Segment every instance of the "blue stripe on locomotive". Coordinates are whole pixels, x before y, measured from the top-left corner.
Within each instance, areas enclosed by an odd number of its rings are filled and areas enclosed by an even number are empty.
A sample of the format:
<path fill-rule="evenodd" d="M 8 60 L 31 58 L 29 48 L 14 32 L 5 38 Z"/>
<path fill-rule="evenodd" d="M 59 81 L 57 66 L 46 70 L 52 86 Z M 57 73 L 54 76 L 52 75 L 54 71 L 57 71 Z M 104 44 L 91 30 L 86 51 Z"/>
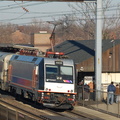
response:
<path fill-rule="evenodd" d="M 35 63 L 33 64 L 37 65 L 45 58 L 39 57 L 30 56 L 18 55 L 13 55 L 11 59 L 9 60 L 11 61 L 15 60 L 19 61 L 30 62 Z"/>
<path fill-rule="evenodd" d="M 21 67 L 20 64 L 22 64 L 21 62 L 23 62 L 24 66 L 22 65 L 22 66 L 26 68 L 22 68 L 20 69 L 23 69 L 24 72 L 26 72 L 28 77 L 27 78 L 29 79 L 26 79 L 26 77 L 24 77 L 23 73 L 21 73 L 22 71 L 19 71 L 19 74 L 15 71 L 14 73 L 16 74 L 12 77 L 12 82 L 16 84 L 20 85 L 24 87 L 30 87 L 31 89 L 32 79 L 31 71 L 33 71 L 33 67 L 38 66 L 39 75 L 38 78 L 38 84 L 40 85 L 36 85 L 36 89 L 42 89 L 43 91 L 44 87 L 44 58 L 40 57 L 31 56 L 17 55 L 13 55 L 11 59 L 10 60 L 11 64 L 14 64 L 14 68 L 15 70 L 19 70 L 20 66 Z M 18 76 L 20 73 L 23 75 Z M 33 65 L 28 64 L 30 63 Z M 15 63 L 16 62 L 18 63 Z M 27 71 L 24 71 L 25 70 Z"/>

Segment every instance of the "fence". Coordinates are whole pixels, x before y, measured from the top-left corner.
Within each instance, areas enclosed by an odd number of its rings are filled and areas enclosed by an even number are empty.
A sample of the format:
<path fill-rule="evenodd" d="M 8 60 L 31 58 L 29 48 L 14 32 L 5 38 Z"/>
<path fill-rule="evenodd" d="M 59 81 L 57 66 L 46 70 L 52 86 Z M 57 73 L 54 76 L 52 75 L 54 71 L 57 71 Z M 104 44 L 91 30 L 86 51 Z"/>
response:
<path fill-rule="evenodd" d="M 37 120 L 33 118 L 20 112 L 10 109 L 7 107 L 0 105 L 0 120 Z"/>
<path fill-rule="evenodd" d="M 108 93 L 104 91 L 97 91 L 93 89 L 89 90 L 91 89 L 84 88 L 84 86 L 77 86 L 77 98 L 76 98 L 78 102 L 78 106 L 79 105 L 91 108 L 97 110 L 98 110 L 102 112 L 110 114 L 117 117 L 120 117 L 120 100 L 117 104 L 115 101 L 116 99 L 116 95 L 114 94 L 113 93 L 114 99 L 114 100 L 113 104 L 107 104 L 107 101 Z M 100 100 L 99 100 L 95 97 L 99 94 L 101 98 Z"/>

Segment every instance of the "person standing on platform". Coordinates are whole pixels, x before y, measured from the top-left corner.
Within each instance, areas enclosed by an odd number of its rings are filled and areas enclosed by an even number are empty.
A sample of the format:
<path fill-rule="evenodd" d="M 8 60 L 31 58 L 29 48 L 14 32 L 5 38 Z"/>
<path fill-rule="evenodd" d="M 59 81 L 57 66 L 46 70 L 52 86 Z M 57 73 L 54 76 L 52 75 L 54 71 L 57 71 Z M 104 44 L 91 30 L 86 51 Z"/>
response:
<path fill-rule="evenodd" d="M 92 81 L 87 85 L 89 85 L 90 91 L 90 99 L 94 100 L 93 99 L 93 88 L 94 86 Z"/>
<path fill-rule="evenodd" d="M 115 94 L 116 96 L 115 102 L 117 103 L 120 102 L 120 87 L 117 83 L 116 88 Z"/>
<path fill-rule="evenodd" d="M 107 104 L 113 104 L 114 100 L 114 94 L 116 90 L 115 86 L 114 85 L 113 86 L 114 82 L 110 82 L 112 83 L 108 86 L 107 90 L 108 94 L 107 100 Z"/>
<path fill-rule="evenodd" d="M 79 83 L 78 92 L 78 99 L 79 101 L 82 100 L 83 93 L 83 89 L 84 81 L 83 80 Z"/>
<path fill-rule="evenodd" d="M 89 101 L 89 84 L 88 86 L 85 82 L 84 87 L 84 99 L 85 101 Z"/>

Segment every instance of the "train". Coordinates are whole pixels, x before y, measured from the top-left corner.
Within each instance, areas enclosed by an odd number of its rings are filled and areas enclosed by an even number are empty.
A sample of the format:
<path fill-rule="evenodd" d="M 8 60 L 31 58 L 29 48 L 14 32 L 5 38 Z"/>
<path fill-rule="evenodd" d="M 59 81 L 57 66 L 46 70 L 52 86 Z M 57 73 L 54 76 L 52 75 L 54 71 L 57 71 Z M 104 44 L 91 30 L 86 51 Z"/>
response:
<path fill-rule="evenodd" d="M 50 108 L 61 109 L 73 109 L 76 101 L 75 99 L 76 95 L 75 86 L 76 82 L 75 67 L 74 61 L 70 59 L 49 58 L 48 57 L 32 56 L 22 55 L 13 53 L 5 52 L 0 52 L 0 89 L 13 93 L 41 104 L 46 107 Z"/>

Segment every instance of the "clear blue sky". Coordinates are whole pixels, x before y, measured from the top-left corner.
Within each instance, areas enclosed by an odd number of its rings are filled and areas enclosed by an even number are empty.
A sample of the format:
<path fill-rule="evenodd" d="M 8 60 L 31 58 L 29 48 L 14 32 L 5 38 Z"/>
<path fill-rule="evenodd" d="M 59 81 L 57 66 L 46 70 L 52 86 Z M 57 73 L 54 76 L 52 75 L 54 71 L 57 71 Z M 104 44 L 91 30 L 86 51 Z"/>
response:
<path fill-rule="evenodd" d="M 36 18 L 36 19 L 44 21 L 53 21 L 55 18 L 56 20 L 61 17 L 63 16 L 59 14 L 67 14 L 71 13 L 72 9 L 69 7 L 68 6 L 69 2 L 39 2 L 23 1 L 25 2 L 18 1 L 14 2 L 14 0 L 12 1 L 7 1 L 1 0 L 0 3 L 0 22 L 6 23 L 11 22 L 11 23 L 20 24 L 24 23 L 24 24 L 32 21 L 32 19 Z M 115 4 L 120 3 L 120 0 L 113 0 L 113 1 Z M 70 3 L 73 4 L 77 4 L 74 2 Z M 25 10 L 26 9 L 30 12 L 26 12 Z"/>

